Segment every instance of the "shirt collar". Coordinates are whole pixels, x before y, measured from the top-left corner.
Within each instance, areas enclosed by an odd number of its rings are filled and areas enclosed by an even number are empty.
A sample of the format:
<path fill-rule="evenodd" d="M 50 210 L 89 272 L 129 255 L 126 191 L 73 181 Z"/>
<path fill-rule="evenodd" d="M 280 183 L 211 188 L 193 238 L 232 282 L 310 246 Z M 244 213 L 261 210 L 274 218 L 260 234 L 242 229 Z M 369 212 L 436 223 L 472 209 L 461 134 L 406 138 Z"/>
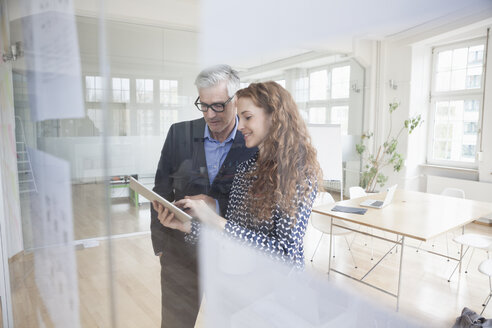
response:
<path fill-rule="evenodd" d="M 236 134 L 237 132 L 238 122 L 238 118 L 236 115 L 235 120 L 235 125 L 229 136 L 228 136 L 224 142 L 225 143 L 235 139 Z M 219 142 L 213 138 L 210 134 L 210 131 L 207 124 L 205 124 L 204 138 L 209 140 Z"/>

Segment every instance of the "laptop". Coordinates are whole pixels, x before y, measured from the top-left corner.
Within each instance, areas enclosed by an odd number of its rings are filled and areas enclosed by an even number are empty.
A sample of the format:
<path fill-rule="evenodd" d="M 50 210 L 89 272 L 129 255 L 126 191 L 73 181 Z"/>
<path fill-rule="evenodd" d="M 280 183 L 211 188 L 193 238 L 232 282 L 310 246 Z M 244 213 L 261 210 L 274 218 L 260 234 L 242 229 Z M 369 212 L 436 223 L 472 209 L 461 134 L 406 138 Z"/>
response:
<path fill-rule="evenodd" d="M 360 206 L 375 208 L 376 208 L 380 209 L 390 204 L 392 201 L 397 185 L 395 184 L 387 189 L 387 193 L 385 198 L 384 201 L 369 199 L 365 200 L 364 202 L 360 203 Z"/>

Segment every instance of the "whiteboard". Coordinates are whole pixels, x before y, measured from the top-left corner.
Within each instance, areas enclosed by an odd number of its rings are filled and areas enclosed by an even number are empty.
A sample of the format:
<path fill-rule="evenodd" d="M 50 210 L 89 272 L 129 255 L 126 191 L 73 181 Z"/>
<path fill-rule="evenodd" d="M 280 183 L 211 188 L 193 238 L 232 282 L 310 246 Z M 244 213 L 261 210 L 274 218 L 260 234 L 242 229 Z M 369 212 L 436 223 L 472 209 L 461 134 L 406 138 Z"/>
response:
<path fill-rule="evenodd" d="M 317 158 L 323 172 L 323 180 L 333 180 L 342 181 L 343 176 L 342 165 L 342 144 L 341 129 L 339 124 L 308 124 L 308 130 L 311 136 L 313 146 L 317 149 Z"/>

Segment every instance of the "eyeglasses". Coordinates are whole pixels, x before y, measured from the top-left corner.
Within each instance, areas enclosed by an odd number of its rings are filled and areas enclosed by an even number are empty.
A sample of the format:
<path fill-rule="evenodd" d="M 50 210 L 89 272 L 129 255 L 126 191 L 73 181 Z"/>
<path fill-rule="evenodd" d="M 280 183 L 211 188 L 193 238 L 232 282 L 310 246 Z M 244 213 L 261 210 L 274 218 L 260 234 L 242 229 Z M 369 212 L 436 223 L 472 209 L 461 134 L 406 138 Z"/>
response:
<path fill-rule="evenodd" d="M 222 103 L 216 103 L 210 104 L 210 105 L 205 103 L 199 102 L 199 96 L 196 100 L 195 103 L 194 103 L 198 110 L 202 111 L 203 112 L 207 112 L 209 108 L 213 110 L 215 112 L 222 112 L 224 111 L 227 104 L 233 99 L 234 95 L 233 96 L 229 98 L 226 102 Z"/>

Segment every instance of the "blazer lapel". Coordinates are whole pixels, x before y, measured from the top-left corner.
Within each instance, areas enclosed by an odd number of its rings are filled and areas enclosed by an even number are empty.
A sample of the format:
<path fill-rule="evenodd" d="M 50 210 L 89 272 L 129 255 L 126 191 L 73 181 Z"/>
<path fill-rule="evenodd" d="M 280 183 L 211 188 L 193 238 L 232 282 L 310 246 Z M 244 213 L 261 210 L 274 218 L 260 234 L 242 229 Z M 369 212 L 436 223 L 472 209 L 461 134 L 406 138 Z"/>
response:
<path fill-rule="evenodd" d="M 192 137 L 193 137 L 192 141 L 193 155 L 192 167 L 194 172 L 199 172 L 199 175 L 205 178 L 208 183 L 208 179 L 209 180 L 205 154 L 204 145 L 204 137 L 205 122 L 203 118 L 199 120 L 197 125 L 192 128 Z"/>

